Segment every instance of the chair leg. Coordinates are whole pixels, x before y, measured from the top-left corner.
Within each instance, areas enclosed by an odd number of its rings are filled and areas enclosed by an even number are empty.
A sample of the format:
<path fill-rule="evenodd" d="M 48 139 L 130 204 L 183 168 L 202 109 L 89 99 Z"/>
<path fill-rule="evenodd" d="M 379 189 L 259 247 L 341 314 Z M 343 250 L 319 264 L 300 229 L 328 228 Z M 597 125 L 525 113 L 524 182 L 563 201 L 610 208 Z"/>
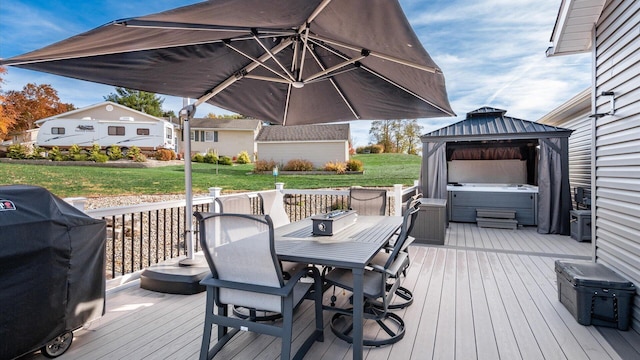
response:
<path fill-rule="evenodd" d="M 281 360 L 284 359 L 288 360 L 291 359 L 291 347 L 292 337 L 293 315 L 293 300 L 291 295 L 283 299 L 284 302 L 283 306 L 284 310 L 282 314 L 283 320 L 281 342 L 282 340 L 281 351 Z"/>
<path fill-rule="evenodd" d="M 215 306 L 213 296 L 213 292 L 211 289 L 207 289 L 206 304 L 205 321 L 200 353 L 200 360 L 206 360 L 208 356 L 209 347 L 211 339 L 212 329 L 213 323 L 210 314 L 213 314 L 214 308 Z"/>

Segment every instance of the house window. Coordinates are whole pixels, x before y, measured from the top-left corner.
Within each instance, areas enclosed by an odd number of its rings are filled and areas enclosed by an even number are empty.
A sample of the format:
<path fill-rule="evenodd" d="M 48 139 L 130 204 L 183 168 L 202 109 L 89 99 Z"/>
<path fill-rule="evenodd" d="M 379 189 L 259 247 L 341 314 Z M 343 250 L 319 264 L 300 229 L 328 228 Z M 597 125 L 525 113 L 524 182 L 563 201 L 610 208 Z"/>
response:
<path fill-rule="evenodd" d="M 65 128 L 63 127 L 52 127 L 51 130 L 51 134 L 65 134 Z"/>
<path fill-rule="evenodd" d="M 108 129 L 108 135 L 123 136 L 125 135 L 125 127 L 123 126 L 109 126 Z"/>
<path fill-rule="evenodd" d="M 138 128 L 137 131 L 137 135 L 149 135 L 150 133 L 149 129 L 147 128 Z"/>
<path fill-rule="evenodd" d="M 205 134 L 205 141 L 210 142 L 216 142 L 215 138 L 217 138 L 217 132 L 207 131 Z"/>
<path fill-rule="evenodd" d="M 168 127 L 166 129 L 166 137 L 167 139 L 171 139 L 173 138 L 172 129 Z"/>

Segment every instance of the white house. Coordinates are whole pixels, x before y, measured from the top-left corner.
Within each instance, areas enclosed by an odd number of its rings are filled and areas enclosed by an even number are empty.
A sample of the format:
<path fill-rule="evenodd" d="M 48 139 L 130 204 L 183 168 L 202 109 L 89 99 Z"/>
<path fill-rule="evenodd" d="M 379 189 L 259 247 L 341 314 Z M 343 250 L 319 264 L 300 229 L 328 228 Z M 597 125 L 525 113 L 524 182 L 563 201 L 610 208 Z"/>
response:
<path fill-rule="evenodd" d="M 328 162 L 345 162 L 349 160 L 350 129 L 349 124 L 327 124 L 325 125 L 314 125 L 282 126 L 278 125 L 264 126 L 256 139 L 258 154 L 258 159 L 268 161 L 272 160 L 280 164 L 285 164 L 290 160 L 296 159 L 307 160 L 313 163 L 315 168 L 322 168 Z"/>
<path fill-rule="evenodd" d="M 547 51 L 547 56 L 556 56 L 587 52 L 592 53 L 591 123 L 591 165 L 593 258 L 596 262 L 604 264 L 635 283 L 637 289 L 640 285 L 640 1 L 600 0 L 562 0 L 551 38 L 553 45 Z M 632 329 L 640 333 L 640 296 L 635 296 L 632 314 Z"/>
<path fill-rule="evenodd" d="M 232 157 L 237 156 L 240 152 L 245 151 L 252 157 L 257 151 L 255 139 L 262 127 L 262 121 L 253 119 L 241 119 L 195 118 L 190 120 L 190 126 L 191 132 L 190 136 L 192 153 L 203 153 L 214 152 L 221 156 L 227 156 Z M 181 134 L 179 137 L 179 149 L 184 149 L 184 138 Z"/>

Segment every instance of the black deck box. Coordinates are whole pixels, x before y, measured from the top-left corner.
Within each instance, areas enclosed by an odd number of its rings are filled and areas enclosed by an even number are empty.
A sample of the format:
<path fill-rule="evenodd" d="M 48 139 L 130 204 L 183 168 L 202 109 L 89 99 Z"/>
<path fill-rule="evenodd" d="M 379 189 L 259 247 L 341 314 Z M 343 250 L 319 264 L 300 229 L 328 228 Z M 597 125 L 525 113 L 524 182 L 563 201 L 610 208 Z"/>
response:
<path fill-rule="evenodd" d="M 557 277 L 558 299 L 572 314 L 580 324 L 613 327 L 623 330 L 627 330 L 630 324 L 631 310 L 636 289 L 634 284 L 625 279 L 604 265 L 587 261 L 566 261 L 556 260 L 555 267 Z"/>

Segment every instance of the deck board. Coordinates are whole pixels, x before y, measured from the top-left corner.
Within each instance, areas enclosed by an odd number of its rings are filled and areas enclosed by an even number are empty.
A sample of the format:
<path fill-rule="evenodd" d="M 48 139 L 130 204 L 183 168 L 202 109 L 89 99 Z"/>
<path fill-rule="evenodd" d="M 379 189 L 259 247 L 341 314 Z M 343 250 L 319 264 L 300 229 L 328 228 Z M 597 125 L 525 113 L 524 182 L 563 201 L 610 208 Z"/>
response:
<path fill-rule="evenodd" d="M 566 236 L 538 234 L 532 227 L 522 227 L 515 230 L 480 228 L 473 224 L 450 223 L 444 245 L 413 245 L 410 249 L 411 266 L 402 284 L 414 293 L 414 305 L 397 311 L 404 319 L 406 326 L 405 338 L 394 345 L 377 348 L 365 348 L 365 358 L 369 360 L 419 360 L 432 358 L 453 359 L 620 359 L 614 348 L 622 341 L 638 344 L 635 335 L 611 329 L 604 330 L 613 343 L 608 343 L 597 327 L 580 325 L 558 300 L 554 264 L 555 259 L 590 259 L 591 244 L 578 242 Z M 140 288 L 134 282 L 134 286 L 125 286 L 110 290 L 106 298 L 107 312 L 103 317 L 75 332 L 75 340 L 69 351 L 58 359 L 194 359 L 198 357 L 203 327 L 205 293 L 187 296 L 154 293 Z M 231 340 L 215 359 L 249 359 L 274 360 L 279 358 L 281 341 L 272 337 L 244 332 Z M 351 359 L 353 347 L 334 336 L 329 327 L 331 312 L 324 311 L 325 341 L 314 344 L 305 359 L 322 360 Z M 313 331 L 313 305 L 307 301 L 295 312 L 293 351 L 298 348 L 306 335 Z M 339 293 L 338 306 L 348 306 L 348 294 Z M 39 353 L 33 353 L 20 360 L 45 359 Z M 327 305 L 331 294 L 331 289 L 323 295 Z M 367 334 L 376 336 L 378 330 L 367 329 Z"/>

